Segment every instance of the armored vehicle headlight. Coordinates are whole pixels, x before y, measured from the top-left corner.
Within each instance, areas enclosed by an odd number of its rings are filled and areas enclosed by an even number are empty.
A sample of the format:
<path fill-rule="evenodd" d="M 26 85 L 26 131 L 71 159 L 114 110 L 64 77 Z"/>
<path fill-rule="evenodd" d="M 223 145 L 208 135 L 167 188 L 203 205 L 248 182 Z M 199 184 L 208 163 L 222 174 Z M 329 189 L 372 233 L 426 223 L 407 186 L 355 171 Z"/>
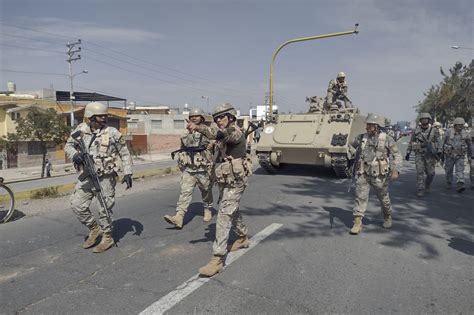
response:
<path fill-rule="evenodd" d="M 273 133 L 274 131 L 274 126 L 266 126 L 264 130 L 264 133 L 269 134 Z"/>

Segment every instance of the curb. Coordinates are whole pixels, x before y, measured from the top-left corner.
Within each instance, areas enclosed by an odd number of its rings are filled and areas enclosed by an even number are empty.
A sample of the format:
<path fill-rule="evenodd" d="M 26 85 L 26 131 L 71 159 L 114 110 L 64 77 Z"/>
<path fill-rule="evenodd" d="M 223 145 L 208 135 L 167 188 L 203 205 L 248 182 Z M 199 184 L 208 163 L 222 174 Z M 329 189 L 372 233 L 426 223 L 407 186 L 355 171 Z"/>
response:
<path fill-rule="evenodd" d="M 25 200 L 30 199 L 41 199 L 46 198 L 55 197 L 68 194 L 72 192 L 76 184 L 76 181 L 70 183 L 39 188 L 34 189 L 25 191 L 14 192 L 15 201 Z M 174 167 L 170 167 L 141 171 L 133 174 L 133 179 L 143 178 L 148 177 L 160 175 L 170 175 L 175 173 L 180 172 L 177 166 L 172 166 Z M 118 182 L 121 180 L 122 176 L 119 175 Z"/>

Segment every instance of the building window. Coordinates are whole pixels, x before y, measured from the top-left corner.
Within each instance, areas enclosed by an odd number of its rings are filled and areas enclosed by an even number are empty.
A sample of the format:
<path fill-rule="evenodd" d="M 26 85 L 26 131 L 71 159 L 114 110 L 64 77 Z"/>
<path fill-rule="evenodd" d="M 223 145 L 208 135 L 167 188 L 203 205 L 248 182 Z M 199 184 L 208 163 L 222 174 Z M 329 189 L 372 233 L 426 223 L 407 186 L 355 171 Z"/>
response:
<path fill-rule="evenodd" d="M 173 123 L 173 128 L 176 129 L 183 129 L 185 127 L 184 120 L 174 120 Z"/>
<path fill-rule="evenodd" d="M 16 120 L 20 117 L 20 113 L 18 112 L 12 112 L 11 115 L 11 120 L 15 121 Z"/>
<path fill-rule="evenodd" d="M 139 128 L 138 127 L 138 122 L 134 121 L 130 121 L 129 123 L 128 121 L 128 128 L 133 129 Z"/>
<path fill-rule="evenodd" d="M 41 147 L 41 142 L 39 141 L 32 141 L 28 142 L 28 155 L 42 155 L 43 153 Z M 50 142 L 46 143 L 47 150 L 50 149 L 54 149 L 55 147 L 55 146 L 54 142 Z"/>
<path fill-rule="evenodd" d="M 161 129 L 162 127 L 162 120 L 151 120 L 151 128 L 154 129 Z"/>

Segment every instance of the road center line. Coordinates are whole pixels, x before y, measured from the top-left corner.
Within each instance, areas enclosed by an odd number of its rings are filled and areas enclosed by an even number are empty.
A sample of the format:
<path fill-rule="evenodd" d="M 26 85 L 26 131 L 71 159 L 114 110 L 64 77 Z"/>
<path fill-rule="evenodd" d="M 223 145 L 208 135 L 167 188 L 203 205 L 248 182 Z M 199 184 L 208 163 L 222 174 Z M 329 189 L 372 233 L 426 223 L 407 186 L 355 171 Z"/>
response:
<path fill-rule="evenodd" d="M 212 278 L 200 277 L 198 273 L 172 291 L 151 305 L 140 313 L 140 315 L 158 314 L 162 314 L 177 304 L 187 296 L 210 280 Z M 243 255 L 282 226 L 282 224 L 277 223 L 273 223 L 252 237 L 249 248 L 240 250 L 235 252 L 230 252 L 227 256 L 224 269 Z"/>

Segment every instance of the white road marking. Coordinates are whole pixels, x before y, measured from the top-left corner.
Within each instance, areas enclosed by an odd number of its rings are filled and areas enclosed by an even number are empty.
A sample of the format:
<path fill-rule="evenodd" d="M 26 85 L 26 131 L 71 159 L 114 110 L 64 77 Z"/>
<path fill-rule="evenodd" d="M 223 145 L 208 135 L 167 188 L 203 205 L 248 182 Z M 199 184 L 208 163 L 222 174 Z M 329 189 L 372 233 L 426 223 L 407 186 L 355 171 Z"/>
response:
<path fill-rule="evenodd" d="M 151 305 L 140 313 L 140 315 L 159 314 L 163 314 L 177 304 L 187 296 L 210 280 L 212 278 L 201 277 L 197 274 L 192 277 L 162 298 Z M 247 252 L 282 226 L 282 224 L 277 223 L 273 223 L 258 233 L 251 238 L 249 248 L 239 250 L 235 252 L 231 252 L 227 255 L 226 262 L 224 269 Z"/>

